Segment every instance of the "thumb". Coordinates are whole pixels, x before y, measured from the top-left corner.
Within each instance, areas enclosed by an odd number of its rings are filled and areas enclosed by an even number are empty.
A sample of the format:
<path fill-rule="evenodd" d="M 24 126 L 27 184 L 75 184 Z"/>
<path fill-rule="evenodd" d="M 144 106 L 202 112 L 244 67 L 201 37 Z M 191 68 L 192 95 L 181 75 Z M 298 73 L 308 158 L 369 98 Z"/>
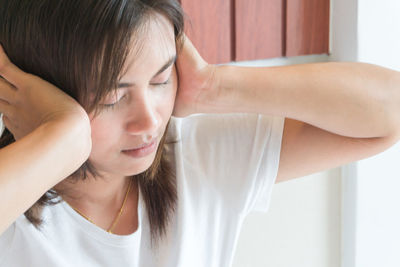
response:
<path fill-rule="evenodd" d="M 0 76 L 7 80 L 7 81 L 13 85 L 18 88 L 21 84 L 27 74 L 21 70 L 10 61 L 3 48 L 1 44 L 0 45 Z"/>

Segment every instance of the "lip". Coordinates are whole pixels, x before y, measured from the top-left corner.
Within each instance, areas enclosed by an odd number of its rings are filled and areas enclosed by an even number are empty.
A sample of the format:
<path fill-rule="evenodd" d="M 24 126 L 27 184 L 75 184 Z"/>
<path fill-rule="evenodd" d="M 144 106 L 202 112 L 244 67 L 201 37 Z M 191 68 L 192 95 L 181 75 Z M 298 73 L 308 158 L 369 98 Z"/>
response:
<path fill-rule="evenodd" d="M 153 144 L 157 139 L 155 138 L 151 140 L 151 142 L 143 144 L 140 146 L 135 148 L 131 148 L 124 151 L 131 150 L 136 150 L 147 147 Z"/>
<path fill-rule="evenodd" d="M 148 155 L 152 153 L 156 150 L 157 146 L 156 147 L 157 143 L 155 138 L 150 144 L 143 144 L 145 145 L 141 147 L 136 149 L 123 150 L 122 153 L 132 157 L 143 157 Z"/>

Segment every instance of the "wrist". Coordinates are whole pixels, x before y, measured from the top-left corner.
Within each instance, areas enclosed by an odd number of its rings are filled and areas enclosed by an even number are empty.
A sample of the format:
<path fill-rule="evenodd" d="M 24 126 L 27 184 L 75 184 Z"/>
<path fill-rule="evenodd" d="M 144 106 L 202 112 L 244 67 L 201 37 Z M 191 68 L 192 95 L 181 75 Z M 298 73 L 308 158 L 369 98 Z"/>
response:
<path fill-rule="evenodd" d="M 234 72 L 234 66 L 224 65 L 213 65 L 212 72 L 209 79 L 206 84 L 207 90 L 204 90 L 205 94 L 201 97 L 199 97 L 199 105 L 201 113 L 231 113 L 235 112 L 235 106 L 237 95 L 235 89 L 233 85 L 235 81 L 233 76 Z"/>
<path fill-rule="evenodd" d="M 85 116 L 74 116 L 66 116 L 65 118 L 48 122 L 42 125 L 41 126 L 50 134 L 55 138 L 59 140 L 59 144 L 64 144 L 64 152 L 69 153 L 74 156 L 76 160 L 82 163 L 87 160 L 90 154 L 92 146 L 90 121 L 87 115 Z"/>

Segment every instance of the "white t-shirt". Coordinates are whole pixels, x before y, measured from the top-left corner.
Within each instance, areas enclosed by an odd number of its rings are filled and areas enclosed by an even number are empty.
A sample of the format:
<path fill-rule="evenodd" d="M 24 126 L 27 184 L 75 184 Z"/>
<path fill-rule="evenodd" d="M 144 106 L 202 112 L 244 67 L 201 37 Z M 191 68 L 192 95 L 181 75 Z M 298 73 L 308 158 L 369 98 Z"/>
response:
<path fill-rule="evenodd" d="M 89 222 L 79 215 L 65 202 L 45 208 L 43 212 L 44 225 L 40 232 L 22 215 L 0 236 L 0 266 L 14 267 L 31 266 L 90 267 L 94 266 L 189 267 L 226 267 L 231 266 L 237 241 L 243 220 L 250 211 L 267 211 L 278 168 L 284 121 L 284 117 L 269 116 L 257 114 L 235 113 L 237 114 L 197 114 L 184 118 L 171 118 L 168 135 L 173 138 L 178 138 L 180 142 L 168 145 L 167 153 L 174 153 L 177 178 L 178 204 L 174 217 L 169 225 L 167 237 L 160 243 L 157 251 L 151 251 L 149 227 L 140 190 L 138 207 L 139 227 L 135 233 L 122 236 L 109 233 Z"/>

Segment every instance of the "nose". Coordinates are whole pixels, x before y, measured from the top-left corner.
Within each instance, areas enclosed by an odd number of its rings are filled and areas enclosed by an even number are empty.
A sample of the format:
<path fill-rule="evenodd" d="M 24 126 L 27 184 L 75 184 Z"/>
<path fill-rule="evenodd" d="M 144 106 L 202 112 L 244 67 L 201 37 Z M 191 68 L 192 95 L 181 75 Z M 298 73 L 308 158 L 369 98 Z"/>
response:
<path fill-rule="evenodd" d="M 137 135 L 157 137 L 161 124 L 161 119 L 156 109 L 153 105 L 151 100 L 143 98 L 143 101 L 137 102 L 135 106 L 131 108 L 130 113 L 129 119 L 126 125 L 126 129 L 129 134 L 133 135 Z"/>

